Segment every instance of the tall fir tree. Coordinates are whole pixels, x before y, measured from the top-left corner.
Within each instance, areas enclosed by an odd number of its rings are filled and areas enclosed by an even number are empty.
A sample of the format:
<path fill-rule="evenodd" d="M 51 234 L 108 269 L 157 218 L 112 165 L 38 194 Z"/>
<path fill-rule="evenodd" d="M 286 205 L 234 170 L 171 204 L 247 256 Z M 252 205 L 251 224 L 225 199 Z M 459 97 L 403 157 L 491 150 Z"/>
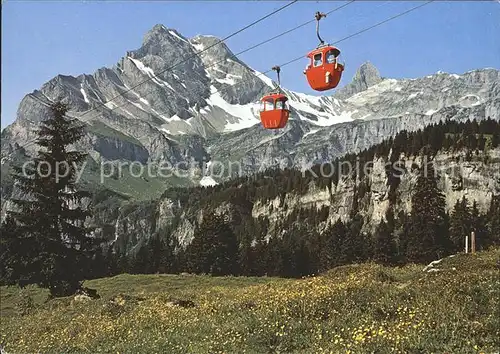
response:
<path fill-rule="evenodd" d="M 106 268 L 106 276 L 110 277 L 116 275 L 118 272 L 118 260 L 116 254 L 114 253 L 113 246 L 111 245 L 107 248 L 105 260 Z"/>
<path fill-rule="evenodd" d="M 117 259 L 117 272 L 120 274 L 132 273 L 132 269 L 131 264 L 132 266 L 132 261 L 130 257 L 124 252 L 122 253 L 117 253 L 116 257 Z"/>
<path fill-rule="evenodd" d="M 490 206 L 489 210 L 486 216 L 486 227 L 488 235 L 488 238 L 486 242 L 487 247 L 492 246 L 490 245 L 499 246 L 500 244 L 500 195 L 496 195 L 498 196 L 493 196 Z"/>
<path fill-rule="evenodd" d="M 136 254 L 130 259 L 131 270 L 133 274 L 152 274 L 152 268 L 154 265 L 153 259 L 147 243 L 140 245 Z"/>
<path fill-rule="evenodd" d="M 429 262 L 433 260 L 438 259 L 445 255 L 448 244 L 448 231 L 446 223 L 445 198 L 437 183 L 437 175 L 434 169 L 433 162 L 427 162 L 426 156 L 424 156 L 420 171 L 412 198 L 411 221 L 411 225 L 407 239 L 406 247 L 407 259 L 411 262 Z"/>
<path fill-rule="evenodd" d="M 79 151 L 69 150 L 69 147 L 79 141 L 85 133 L 83 126 L 75 119 L 71 119 L 66 116 L 68 106 L 59 102 L 50 106 L 51 116 L 42 122 L 38 134 L 37 144 L 41 147 L 36 157 L 22 167 L 15 167 L 13 177 L 17 186 L 27 198 L 12 200 L 15 207 L 10 213 L 20 227 L 17 241 L 21 246 L 22 254 L 11 255 L 10 259 L 22 259 L 14 282 L 35 283 L 50 290 L 51 296 L 65 296 L 73 293 L 81 287 L 81 282 L 90 272 L 90 260 L 98 240 L 90 236 L 92 231 L 84 224 L 90 215 L 90 208 L 84 205 L 90 200 L 91 194 L 78 189 L 76 184 L 78 169 L 86 158 L 86 154 Z M 29 258 L 29 262 L 23 261 Z"/>
<path fill-rule="evenodd" d="M 249 276 L 255 274 L 256 270 L 256 256 L 255 249 L 252 245 L 252 240 L 247 233 L 244 233 L 242 238 L 240 247 L 239 252 L 239 268 L 242 275 Z"/>
<path fill-rule="evenodd" d="M 494 148 L 498 147 L 500 144 L 500 133 L 496 132 L 495 131 L 492 135 L 491 140 L 491 147 Z"/>
<path fill-rule="evenodd" d="M 334 267 L 340 265 L 342 261 L 341 252 L 341 248 L 344 243 L 344 240 L 348 232 L 347 229 L 341 219 L 338 219 L 334 224 L 330 226 L 322 233 L 321 238 L 321 247 L 319 257 L 319 270 L 324 271 Z"/>
<path fill-rule="evenodd" d="M 394 242 L 393 235 L 389 226 L 386 221 L 382 220 L 378 226 L 375 233 L 374 260 L 379 263 L 386 265 L 393 264 L 395 259 L 396 253 Z"/>
<path fill-rule="evenodd" d="M 481 250 L 485 249 L 489 246 L 490 242 L 488 232 L 486 226 L 486 215 L 482 215 L 478 207 L 476 200 L 474 200 L 472 205 L 471 212 L 471 229 L 475 232 L 476 244 L 476 249 Z"/>
<path fill-rule="evenodd" d="M 458 252 L 464 249 L 464 242 L 465 236 L 470 236 L 472 229 L 472 217 L 470 208 L 467 200 L 464 196 L 461 200 L 457 200 L 457 201 L 451 214 L 450 221 L 450 228 L 449 232 L 450 238 L 454 252 Z"/>
<path fill-rule="evenodd" d="M 22 238 L 19 235 L 19 227 L 13 218 L 8 214 L 1 226 L 0 235 L 1 233 L 0 242 L 0 285 L 15 285 L 23 276 L 19 273 L 24 269 L 23 265 L 28 264 L 30 259 L 26 258 L 26 254 L 23 248 Z"/>
<path fill-rule="evenodd" d="M 238 241 L 224 216 L 212 214 L 206 211 L 204 219 L 200 226 L 195 232 L 194 239 L 187 249 L 187 254 L 190 270 L 196 273 L 203 273 L 215 275 L 234 275 L 238 274 Z"/>
<path fill-rule="evenodd" d="M 364 221 L 362 216 L 356 212 L 350 214 L 351 220 L 345 224 L 347 233 L 343 239 L 339 249 L 340 257 L 340 263 L 343 264 L 357 263 L 361 262 L 366 259 L 366 246 L 365 241 L 362 234 L 362 229 Z"/>
<path fill-rule="evenodd" d="M 383 264 L 395 264 L 399 259 L 399 255 L 395 237 L 396 221 L 392 207 L 390 206 L 387 210 L 385 216 L 385 220 L 382 220 L 380 224 L 376 228 L 374 236 L 373 259 L 377 262 Z"/>

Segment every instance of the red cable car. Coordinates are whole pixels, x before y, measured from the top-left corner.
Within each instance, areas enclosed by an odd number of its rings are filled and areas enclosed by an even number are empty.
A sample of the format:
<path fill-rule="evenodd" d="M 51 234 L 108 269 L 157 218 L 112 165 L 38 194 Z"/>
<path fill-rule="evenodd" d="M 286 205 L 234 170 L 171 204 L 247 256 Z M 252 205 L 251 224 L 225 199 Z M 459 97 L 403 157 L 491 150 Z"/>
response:
<path fill-rule="evenodd" d="M 289 118 L 288 99 L 285 95 L 281 93 L 279 76 L 280 70 L 279 66 L 272 67 L 272 69 L 277 71 L 278 79 L 278 85 L 276 89 L 263 97 L 261 100 L 262 107 L 260 113 L 260 117 L 262 124 L 265 129 L 279 129 L 284 128 Z"/>
<path fill-rule="evenodd" d="M 336 87 L 340 81 L 344 69 L 344 65 L 339 63 L 337 58 L 340 54 L 340 49 L 325 43 L 319 34 L 319 21 L 322 17 L 326 17 L 326 14 L 318 12 L 315 15 L 317 22 L 316 30 L 320 43 L 317 48 L 308 53 L 307 57 L 310 61 L 304 72 L 311 88 L 317 91 L 325 91 Z"/>

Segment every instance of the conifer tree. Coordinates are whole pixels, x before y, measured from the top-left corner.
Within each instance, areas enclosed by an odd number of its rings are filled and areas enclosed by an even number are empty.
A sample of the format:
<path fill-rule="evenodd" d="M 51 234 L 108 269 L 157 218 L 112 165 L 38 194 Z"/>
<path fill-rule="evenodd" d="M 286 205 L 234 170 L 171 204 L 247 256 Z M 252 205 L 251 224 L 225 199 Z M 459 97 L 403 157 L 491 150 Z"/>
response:
<path fill-rule="evenodd" d="M 414 193 L 412 197 L 411 226 L 407 238 L 407 257 L 410 262 L 429 262 L 440 258 L 445 254 L 448 241 L 444 195 L 438 188 L 434 167 L 432 162 L 428 162 L 424 159 L 417 181 Z"/>
<path fill-rule="evenodd" d="M 118 264 L 116 255 L 113 251 L 113 249 L 112 245 L 108 247 L 108 248 L 105 259 L 106 267 L 106 276 L 110 277 L 116 275 L 118 272 Z"/>
<path fill-rule="evenodd" d="M 242 239 L 240 248 L 239 253 L 239 268 L 242 275 L 250 276 L 255 273 L 256 259 L 255 249 L 252 245 L 251 239 L 248 235 L 244 235 Z"/>
<path fill-rule="evenodd" d="M 31 165 L 15 168 L 14 179 L 18 188 L 26 195 L 26 199 L 13 200 L 15 208 L 11 213 L 19 227 L 18 241 L 23 254 L 11 255 L 11 259 L 20 259 L 23 265 L 17 274 L 15 282 L 35 283 L 50 290 L 51 296 L 64 296 L 74 293 L 81 285 L 81 280 L 88 276 L 90 271 L 90 258 L 99 240 L 89 236 L 91 231 L 85 224 L 91 210 L 85 206 L 86 200 L 90 200 L 90 194 L 76 188 L 77 170 L 86 157 L 85 153 L 68 149 L 70 146 L 80 140 L 85 133 L 83 126 L 75 119 L 71 119 L 66 116 L 68 109 L 66 105 L 59 102 L 51 106 L 51 116 L 41 124 L 38 134 L 37 144 L 41 147 L 37 156 L 30 161 Z M 29 258 L 29 262 L 23 261 Z"/>
<path fill-rule="evenodd" d="M 14 285 L 21 277 L 20 271 L 22 272 L 24 264 L 28 264 L 30 260 L 23 257 L 22 240 L 19 236 L 19 228 L 14 219 L 8 214 L 1 226 L 0 249 L 0 267 L 1 271 L 0 276 L 0 285 Z"/>
<path fill-rule="evenodd" d="M 450 240 L 453 245 L 453 251 L 457 252 L 461 251 L 464 247 L 464 237 L 470 235 L 472 229 L 472 225 L 471 221 L 472 217 L 470 208 L 467 200 L 464 196 L 461 200 L 457 200 L 457 201 L 451 214 L 450 223 Z"/>
<path fill-rule="evenodd" d="M 345 225 L 347 234 L 342 238 L 342 242 L 339 249 L 339 258 L 341 264 L 346 264 L 362 262 L 366 257 L 365 253 L 366 249 L 365 241 L 361 232 L 363 225 L 364 221 L 362 216 L 356 212 L 357 213 L 351 213 L 351 220 Z"/>
<path fill-rule="evenodd" d="M 391 223 L 390 220 L 393 220 L 393 224 L 394 226 L 393 230 L 394 240 L 396 248 L 396 253 L 395 262 L 399 264 L 406 264 L 406 254 L 407 246 L 409 231 L 411 227 L 410 218 L 403 210 L 400 210 L 395 218 L 393 214 L 393 219 L 387 218 L 388 223 L 390 228 Z"/>
<path fill-rule="evenodd" d="M 320 257 L 319 266 L 319 271 L 324 271 L 339 265 L 341 264 L 341 248 L 347 233 L 347 229 L 343 223 L 339 218 L 334 224 L 324 231 L 321 237 L 321 245 L 322 245 L 319 256 Z"/>
<path fill-rule="evenodd" d="M 500 144 L 500 134 L 497 132 L 496 132 L 492 134 L 491 141 L 491 147 L 494 148 L 498 147 Z"/>
<path fill-rule="evenodd" d="M 378 226 L 375 235 L 375 241 L 374 260 L 379 263 L 386 265 L 393 264 L 395 259 L 396 253 L 393 236 L 389 226 L 383 219 Z"/>
<path fill-rule="evenodd" d="M 256 241 L 254 248 L 254 254 L 255 256 L 254 261 L 254 265 L 252 275 L 262 276 L 268 273 L 268 268 L 267 266 L 269 250 L 268 243 L 264 239 L 260 238 Z"/>
<path fill-rule="evenodd" d="M 500 245 L 500 196 L 493 196 L 490 206 L 490 208 L 486 216 L 487 222 L 487 228 L 488 238 L 487 243 L 486 241 L 487 246 L 493 245 L 497 246 Z"/>
<path fill-rule="evenodd" d="M 131 270 L 133 274 L 150 274 L 153 272 L 151 271 L 153 264 L 150 250 L 147 244 L 143 244 L 145 245 L 141 245 L 137 252 L 133 257 L 131 261 Z"/>
<path fill-rule="evenodd" d="M 212 264 L 210 273 L 214 275 L 235 275 L 239 274 L 238 259 L 239 244 L 236 236 L 230 227 L 228 221 L 223 217 L 215 217 L 216 233 L 216 245 L 213 264 Z"/>
<path fill-rule="evenodd" d="M 179 270 L 178 263 L 178 257 L 176 257 L 175 251 L 177 246 L 176 239 L 175 240 L 170 233 L 167 238 L 161 240 L 162 250 L 161 248 L 159 263 L 158 261 L 159 266 L 158 271 L 161 273 L 174 273 Z"/>
<path fill-rule="evenodd" d="M 103 251 L 102 247 L 96 247 L 96 248 L 90 262 L 91 266 L 91 272 L 90 276 L 87 277 L 91 278 L 101 278 L 107 276 L 107 267 L 106 258 Z"/>
<path fill-rule="evenodd" d="M 130 273 L 131 269 L 131 263 L 132 263 L 130 259 L 126 254 L 125 252 L 120 254 L 117 257 L 117 272 L 120 274 L 126 273 Z"/>
<path fill-rule="evenodd" d="M 488 247 L 491 241 L 488 233 L 486 224 L 487 220 L 486 219 L 486 215 L 482 215 L 478 207 L 476 200 L 474 200 L 471 210 L 471 229 L 475 232 L 476 244 L 476 249 L 480 250 L 484 249 Z"/>
<path fill-rule="evenodd" d="M 194 238 L 187 250 L 189 267 L 191 271 L 198 273 L 203 273 L 215 275 L 223 275 L 238 274 L 238 242 L 236 237 L 226 221 L 224 216 L 212 214 L 205 212 L 205 217 L 199 228 L 195 232 Z"/>
<path fill-rule="evenodd" d="M 265 245 L 266 249 L 265 256 L 265 273 L 269 276 L 279 276 L 284 274 L 284 270 L 286 266 L 283 254 L 280 240 L 276 236 L 270 238 L 268 243 Z"/>
<path fill-rule="evenodd" d="M 148 273 L 155 273 L 159 272 L 160 267 L 160 263 L 162 260 L 162 256 L 165 251 L 165 245 L 162 239 L 158 235 L 154 235 L 149 241 L 147 245 L 149 258 L 148 263 Z"/>

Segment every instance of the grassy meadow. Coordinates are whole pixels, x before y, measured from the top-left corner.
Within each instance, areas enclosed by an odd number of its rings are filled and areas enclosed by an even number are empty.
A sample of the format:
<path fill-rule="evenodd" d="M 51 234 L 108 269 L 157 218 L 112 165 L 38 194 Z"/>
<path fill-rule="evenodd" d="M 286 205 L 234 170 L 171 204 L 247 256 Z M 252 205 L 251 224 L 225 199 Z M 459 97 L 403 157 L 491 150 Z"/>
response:
<path fill-rule="evenodd" d="M 500 349 L 500 288 L 499 269 L 500 249 L 446 258 L 434 266 L 435 271 L 423 271 L 423 265 L 409 265 L 398 269 L 372 264 L 364 264 L 339 267 L 319 276 L 297 279 L 238 277 L 217 277 L 186 275 L 120 275 L 115 277 L 88 281 L 84 285 L 98 290 L 101 299 L 77 301 L 74 297 L 48 300 L 46 291 L 31 286 L 21 291 L 16 287 L 1 287 L 1 310 L 0 341 L 7 353 L 270 353 L 497 353 Z"/>

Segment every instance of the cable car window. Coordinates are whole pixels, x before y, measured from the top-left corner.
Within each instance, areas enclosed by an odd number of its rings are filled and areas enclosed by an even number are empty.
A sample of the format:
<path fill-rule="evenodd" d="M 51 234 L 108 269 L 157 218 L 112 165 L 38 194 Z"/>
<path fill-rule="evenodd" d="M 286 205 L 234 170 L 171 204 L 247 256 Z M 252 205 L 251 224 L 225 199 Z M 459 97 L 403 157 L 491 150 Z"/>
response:
<path fill-rule="evenodd" d="M 314 55 L 314 66 L 316 67 L 321 65 L 322 63 L 322 54 L 320 53 Z"/>
<path fill-rule="evenodd" d="M 274 108 L 274 103 L 273 99 L 268 99 L 264 101 L 264 108 L 266 111 L 273 110 Z"/>
<path fill-rule="evenodd" d="M 335 63 L 336 58 L 335 54 L 333 50 L 329 50 L 326 54 L 326 62 L 329 63 Z"/>
<path fill-rule="evenodd" d="M 284 109 L 283 101 L 279 100 L 277 100 L 276 103 L 276 108 L 277 110 L 281 110 Z"/>

